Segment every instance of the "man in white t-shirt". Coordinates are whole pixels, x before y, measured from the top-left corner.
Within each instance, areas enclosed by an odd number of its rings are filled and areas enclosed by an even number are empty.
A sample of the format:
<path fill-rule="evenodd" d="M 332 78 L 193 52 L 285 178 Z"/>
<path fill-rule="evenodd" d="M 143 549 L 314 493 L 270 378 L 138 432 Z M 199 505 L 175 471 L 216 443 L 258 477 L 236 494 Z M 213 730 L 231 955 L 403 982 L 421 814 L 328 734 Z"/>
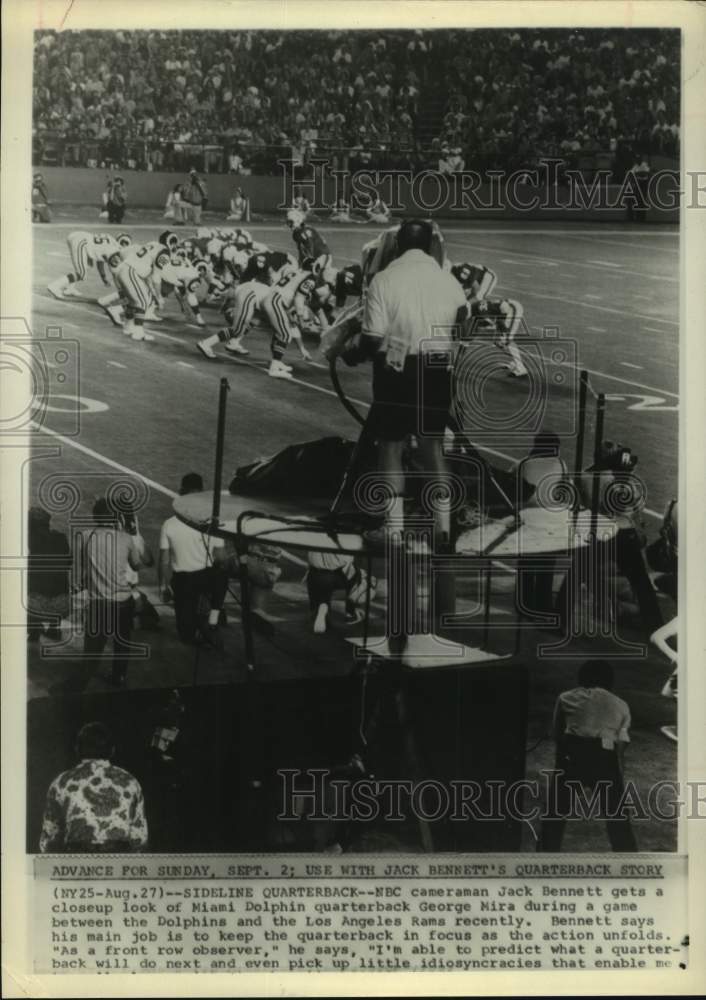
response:
<path fill-rule="evenodd" d="M 181 641 L 190 645 L 201 639 L 213 644 L 227 588 L 228 577 L 225 562 L 224 539 L 198 532 L 173 516 L 165 521 L 161 528 L 158 580 L 162 597 L 167 602 L 173 595 L 177 632 Z M 196 472 L 183 476 L 179 495 L 203 491 L 203 479 Z"/>

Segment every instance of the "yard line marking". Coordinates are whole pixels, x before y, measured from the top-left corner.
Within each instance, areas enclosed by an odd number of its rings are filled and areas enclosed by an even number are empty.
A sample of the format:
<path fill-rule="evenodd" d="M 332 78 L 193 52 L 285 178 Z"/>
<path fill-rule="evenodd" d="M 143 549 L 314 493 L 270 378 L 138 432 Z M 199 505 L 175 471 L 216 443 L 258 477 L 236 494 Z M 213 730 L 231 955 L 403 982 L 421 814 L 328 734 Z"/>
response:
<path fill-rule="evenodd" d="M 521 277 L 531 277 L 531 275 L 529 272 L 525 272 L 517 271 L 516 274 Z"/>
<path fill-rule="evenodd" d="M 592 326 L 588 326 L 587 328 L 589 331 L 603 333 L 603 332 L 607 332 L 605 328 L 598 327 Z"/>
<path fill-rule="evenodd" d="M 139 478 L 146 484 L 162 494 L 174 499 L 178 494 L 146 476 L 117 462 L 79 442 L 63 435 L 45 426 L 41 422 L 31 421 L 33 428 L 54 438 L 64 444 L 73 447 L 87 455 L 112 467 L 119 471 Z"/>
<path fill-rule="evenodd" d="M 576 305 L 612 314 L 633 318 L 647 320 L 651 322 L 658 322 L 679 328 L 679 323 L 675 321 L 661 318 L 656 316 L 649 316 L 645 314 L 624 310 L 566 297 L 540 293 L 527 289 L 521 289 L 520 294 L 537 298 L 560 302 L 571 305 Z M 656 332 L 664 333 L 665 331 L 652 330 Z M 651 329 L 647 327 L 643 329 Z"/>
<path fill-rule="evenodd" d="M 630 363 L 624 362 L 619 362 L 620 365 L 631 368 L 631 369 L 642 370 L 642 366 Z"/>
<path fill-rule="evenodd" d="M 122 369 L 126 369 L 127 367 L 126 365 L 113 361 L 107 361 L 106 363 L 111 366 Z"/>
<path fill-rule="evenodd" d="M 590 263 L 612 268 L 621 268 L 624 266 L 622 264 L 614 262 L 602 260 L 603 259 L 597 259 L 595 260 L 589 260 L 585 263 Z"/>
<path fill-rule="evenodd" d="M 563 362 L 557 367 L 570 367 L 578 371 L 585 370 L 591 374 L 621 382 L 625 384 L 645 389 L 650 392 L 664 396 L 671 396 L 672 398 L 679 399 L 679 395 L 667 390 L 647 385 L 612 374 L 588 368 L 584 365 L 577 365 L 567 362 Z M 547 363 L 554 364 L 550 359 L 546 359 Z"/>
<path fill-rule="evenodd" d="M 190 363 L 183 361 L 179 361 L 175 364 L 179 366 L 192 369 L 194 368 L 194 365 Z"/>
<path fill-rule="evenodd" d="M 630 247 L 631 248 L 654 250 L 647 243 L 636 244 L 631 242 L 627 242 L 623 239 L 615 240 L 605 240 L 586 231 L 573 232 L 567 231 L 562 234 L 574 239 L 589 243 L 606 245 L 616 248 Z M 657 248 L 660 253 L 667 252 L 678 255 L 680 250 L 661 246 Z M 644 235 L 653 236 L 672 237 L 678 239 L 678 234 L 664 233 L 650 233 Z M 629 235 L 617 231 L 613 231 L 613 235 L 620 236 Z"/>
<path fill-rule="evenodd" d="M 603 296 L 597 294 L 589 293 L 585 293 L 583 297 L 596 300 L 602 300 Z"/>
<path fill-rule="evenodd" d="M 598 270 L 605 274 L 606 270 L 603 265 L 573 259 L 569 260 L 546 258 L 540 258 L 533 254 L 520 251 L 512 251 L 515 258 L 523 258 L 533 262 L 540 260 L 546 263 L 553 261 L 558 264 Z M 462 243 L 447 234 L 445 238 L 446 244 L 475 249 L 490 254 L 504 252 L 502 247 L 495 248 L 487 244 L 483 245 L 469 244 L 465 239 Z M 621 274 L 636 276 L 677 284 L 680 278 L 662 275 L 658 275 L 626 268 L 621 268 Z M 458 232 L 458 230 L 450 230 L 449 233 Z M 566 276 L 575 277 L 573 275 Z"/>
<path fill-rule="evenodd" d="M 655 328 L 645 326 L 643 329 L 646 331 L 658 333 L 662 333 L 663 335 L 664 331 L 663 330 L 659 330 Z"/>

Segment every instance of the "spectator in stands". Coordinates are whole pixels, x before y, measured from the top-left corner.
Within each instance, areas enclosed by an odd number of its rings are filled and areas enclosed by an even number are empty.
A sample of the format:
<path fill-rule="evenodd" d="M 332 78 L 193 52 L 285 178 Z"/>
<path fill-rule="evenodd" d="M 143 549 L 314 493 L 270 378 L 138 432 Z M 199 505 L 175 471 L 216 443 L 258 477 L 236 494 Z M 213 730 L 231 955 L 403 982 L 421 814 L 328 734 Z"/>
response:
<path fill-rule="evenodd" d="M 52 639 L 60 639 L 60 622 L 69 612 L 70 575 L 72 560 L 69 544 L 65 534 L 52 529 L 50 514 L 41 507 L 32 507 L 29 511 L 28 540 L 28 592 L 27 609 L 28 639 L 35 642 L 42 633 Z"/>
<path fill-rule="evenodd" d="M 93 722 L 82 727 L 76 739 L 76 752 L 79 762 L 75 767 L 61 773 L 52 782 L 47 793 L 39 847 L 41 853 L 116 853 L 145 851 L 149 842 L 142 788 L 137 780 L 128 772 L 110 763 L 115 751 L 113 739 L 103 723 Z"/>
<path fill-rule="evenodd" d="M 646 198 L 646 191 L 650 173 L 650 166 L 642 153 L 636 152 L 635 160 L 628 173 L 634 178 L 634 187 L 625 194 L 627 205 L 627 220 L 643 223 L 647 221 L 648 204 Z"/>
<path fill-rule="evenodd" d="M 192 169 L 189 173 L 188 180 L 183 187 L 181 204 L 184 221 L 197 226 L 201 224 L 201 212 L 208 205 L 207 190 L 205 183 L 199 176 L 196 170 Z"/>
<path fill-rule="evenodd" d="M 364 32 L 212 32 L 170 32 L 122 32 L 124 43 L 115 44 L 115 34 L 91 31 L 36 34 L 34 88 L 36 150 L 49 162 L 146 162 L 178 169 L 190 156 L 189 148 L 216 144 L 228 150 L 237 142 L 237 154 L 265 172 L 276 172 L 277 146 L 307 144 L 306 130 L 320 153 L 355 146 L 363 126 L 371 163 L 389 160 L 389 133 L 407 132 L 422 152 L 414 157 L 417 166 L 429 159 L 429 139 L 435 132 L 452 149 L 472 150 L 474 169 L 531 168 L 526 156 L 519 158 L 515 139 L 519 124 L 536 133 L 540 146 L 555 132 L 557 143 L 576 143 L 578 132 L 595 123 L 605 127 L 607 144 L 622 134 L 627 143 L 650 154 L 677 155 L 679 138 L 679 32 L 654 29 L 537 30 L 476 30 L 473 35 L 473 60 L 468 59 L 469 34 L 457 29 L 429 32 L 389 31 L 376 40 Z M 90 141 L 101 143 L 100 156 L 87 155 Z M 221 154 L 205 152 L 215 165 Z M 229 169 L 225 155 L 218 169 Z"/>

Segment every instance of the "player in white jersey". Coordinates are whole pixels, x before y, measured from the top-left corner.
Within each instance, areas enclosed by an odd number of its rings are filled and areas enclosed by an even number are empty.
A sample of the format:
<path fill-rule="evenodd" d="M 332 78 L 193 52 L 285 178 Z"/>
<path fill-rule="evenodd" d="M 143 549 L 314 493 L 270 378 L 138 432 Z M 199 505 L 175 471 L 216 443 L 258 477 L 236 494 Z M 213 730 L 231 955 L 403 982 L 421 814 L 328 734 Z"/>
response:
<path fill-rule="evenodd" d="M 170 252 L 164 245 L 160 249 L 153 257 L 150 249 L 146 247 L 140 248 L 144 253 L 125 260 L 117 267 L 114 278 L 124 306 L 123 333 L 130 336 L 137 341 L 155 339 L 144 330 L 144 323 L 154 302 L 154 287 L 160 288 L 163 281 L 177 288 L 181 280 L 172 264 Z"/>
<path fill-rule="evenodd" d="M 283 359 L 284 353 L 292 338 L 296 341 L 303 359 L 310 360 L 310 355 L 303 344 L 301 330 L 297 320 L 306 316 L 306 300 L 316 285 L 316 277 L 309 271 L 297 270 L 292 273 L 287 268 L 279 280 L 273 285 L 263 303 L 263 310 L 272 327 L 271 353 L 272 359 L 267 373 L 274 378 L 291 378 L 291 366 L 284 364 Z"/>
<path fill-rule="evenodd" d="M 180 255 L 176 254 L 171 257 L 171 265 L 179 281 L 174 287 L 175 295 L 183 312 L 200 327 L 205 327 L 206 323 L 200 311 L 199 300 L 196 293 L 204 280 L 208 280 L 208 276 L 210 265 L 205 261 L 192 262 Z"/>
<path fill-rule="evenodd" d="M 110 235 L 103 233 L 92 233 L 85 231 L 76 231 L 69 234 L 67 239 L 72 265 L 72 271 L 50 283 L 47 287 L 49 292 L 58 299 L 85 294 L 75 286 L 86 278 L 87 269 L 95 264 L 102 281 L 106 285 L 110 285 L 106 273 L 105 261 L 118 247 L 116 240 Z"/>

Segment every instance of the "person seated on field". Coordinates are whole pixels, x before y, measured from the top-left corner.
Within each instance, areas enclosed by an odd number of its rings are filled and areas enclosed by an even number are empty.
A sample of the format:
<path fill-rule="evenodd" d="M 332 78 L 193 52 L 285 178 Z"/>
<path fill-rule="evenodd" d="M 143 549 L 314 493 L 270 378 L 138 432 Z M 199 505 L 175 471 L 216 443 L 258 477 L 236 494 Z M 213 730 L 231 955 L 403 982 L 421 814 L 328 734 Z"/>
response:
<path fill-rule="evenodd" d="M 239 186 L 235 191 L 230 201 L 229 212 L 227 217 L 228 221 L 248 221 L 249 215 L 249 201 L 244 195 L 242 190 Z"/>
<path fill-rule="evenodd" d="M 390 210 L 382 200 L 378 198 L 371 207 L 367 209 L 366 213 L 370 221 L 379 224 L 388 225 L 391 219 L 391 214 Z"/>

